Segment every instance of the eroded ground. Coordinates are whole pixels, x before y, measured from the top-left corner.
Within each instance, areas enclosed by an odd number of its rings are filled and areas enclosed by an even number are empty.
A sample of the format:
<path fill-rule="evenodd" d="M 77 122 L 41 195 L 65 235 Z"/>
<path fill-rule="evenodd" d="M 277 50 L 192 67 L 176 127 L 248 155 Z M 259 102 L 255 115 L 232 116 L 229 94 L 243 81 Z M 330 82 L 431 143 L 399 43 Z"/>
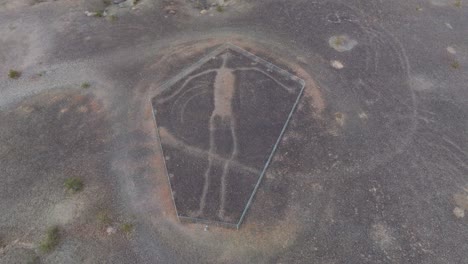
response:
<path fill-rule="evenodd" d="M 468 31 L 468 9 L 463 1 L 438 0 L 416 1 L 252 1 L 230 0 L 219 6 L 202 1 L 126 1 L 121 7 L 109 1 L 30 1 L 0 0 L 0 263 L 464 263 L 468 256 L 468 225 L 466 213 L 468 209 L 468 103 L 468 44 L 464 33 Z M 233 43 L 305 80 L 304 94 L 292 118 L 241 227 L 237 230 L 178 222 L 155 126 L 150 99 L 162 93 L 163 84 L 226 42 Z M 40 250 L 49 229 L 56 226 L 60 236 L 50 251 Z M 64 184 L 70 177 L 79 178 L 84 186 L 79 192 L 68 192 Z M 219 104 L 219 114 L 230 112 L 229 104 Z M 230 73 L 225 73 L 221 81 L 229 83 Z M 229 159 L 232 148 L 225 153 Z"/>

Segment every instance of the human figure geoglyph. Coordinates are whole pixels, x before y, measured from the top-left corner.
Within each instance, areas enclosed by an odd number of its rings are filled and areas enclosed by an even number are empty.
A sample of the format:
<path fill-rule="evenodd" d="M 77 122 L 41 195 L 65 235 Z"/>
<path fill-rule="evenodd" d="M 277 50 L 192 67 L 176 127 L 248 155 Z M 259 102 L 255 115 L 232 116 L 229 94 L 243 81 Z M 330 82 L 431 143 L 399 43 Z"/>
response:
<path fill-rule="evenodd" d="M 192 217 L 199 217 L 203 215 L 206 205 L 206 203 L 212 177 L 220 177 L 219 206 L 217 212 L 218 219 L 226 220 L 225 212 L 226 196 L 227 176 L 231 168 L 231 164 L 235 163 L 240 150 L 236 133 L 237 126 L 235 117 L 233 111 L 233 102 L 236 89 L 236 76 L 235 71 L 254 71 L 259 72 L 289 92 L 295 92 L 292 88 L 286 86 L 278 80 L 269 72 L 256 67 L 244 67 L 228 68 L 228 59 L 233 56 L 230 52 L 226 52 L 220 55 L 222 62 L 221 67 L 214 69 L 209 69 L 193 75 L 185 79 L 179 89 L 167 97 L 160 98 L 159 102 L 166 102 L 181 92 L 184 94 L 189 91 L 183 91 L 185 87 L 193 80 L 204 75 L 214 72 L 216 73 L 213 86 L 214 107 L 209 120 L 209 148 L 207 152 L 208 160 L 208 164 L 203 176 L 204 182 L 198 210 L 193 212 Z M 223 142 L 216 142 L 215 133 L 220 130 L 230 131 L 232 146 L 227 158 L 220 159 L 217 150 L 217 145 Z M 222 170 L 221 175 L 214 175 L 214 167 L 215 163 L 217 164 L 221 163 Z M 190 89 L 200 89 L 202 85 L 199 84 Z M 226 137 L 221 140 L 229 140 Z"/>
<path fill-rule="evenodd" d="M 214 85 L 214 109 L 209 120 L 210 139 L 208 155 L 208 166 L 204 176 L 204 184 L 198 215 L 202 214 L 205 206 L 210 179 L 210 175 L 213 164 L 213 154 L 216 153 L 216 144 L 214 134 L 217 129 L 223 129 L 223 125 L 228 125 L 231 132 L 231 134 L 233 145 L 229 159 L 223 162 L 221 178 L 220 203 L 218 214 L 218 218 L 223 219 L 224 217 L 224 213 L 226 186 L 226 175 L 228 174 L 231 161 L 235 158 L 238 153 L 238 145 L 235 131 L 236 125 L 233 116 L 232 103 L 235 89 L 234 85 L 235 77 L 232 70 L 225 66 L 230 53 L 225 53 L 221 55 L 223 61 L 221 67 L 217 70 Z"/>

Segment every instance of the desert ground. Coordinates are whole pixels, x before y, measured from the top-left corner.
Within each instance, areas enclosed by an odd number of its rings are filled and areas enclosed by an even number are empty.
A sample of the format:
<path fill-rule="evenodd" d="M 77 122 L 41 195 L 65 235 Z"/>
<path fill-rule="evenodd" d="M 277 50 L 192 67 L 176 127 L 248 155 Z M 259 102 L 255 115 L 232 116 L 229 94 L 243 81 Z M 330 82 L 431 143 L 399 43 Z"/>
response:
<path fill-rule="evenodd" d="M 0 263 L 324 263 L 467 263 L 468 256 L 468 6 L 465 0 L 226 0 L 222 1 L 200 0 L 0 0 Z M 170 135 L 171 112 L 164 116 L 165 104 L 155 105 L 162 115 L 155 114 L 154 100 L 166 94 L 168 80 L 187 80 L 187 69 L 226 43 L 239 47 L 301 79 L 305 85 L 295 108 L 287 94 L 258 92 L 250 98 L 265 98 L 277 104 L 277 108 L 261 108 L 260 99 L 254 104 L 260 108 L 238 113 L 242 100 L 187 103 L 184 125 L 201 118 L 206 126 L 184 136 L 194 142 L 172 143 Z M 279 142 L 243 220 L 237 228 L 181 220 L 179 216 L 201 207 L 201 202 L 183 198 L 187 191 L 202 193 L 201 178 L 192 186 L 176 187 L 169 173 L 179 170 L 188 175 L 206 175 L 207 158 L 214 155 L 206 137 L 199 140 L 195 136 L 209 134 L 210 110 L 202 112 L 203 106 L 215 109 L 225 123 L 215 123 L 222 135 L 215 141 L 222 142 L 215 155 L 238 171 L 246 171 L 257 177 L 271 149 L 254 144 L 260 136 L 269 145 L 278 137 Z M 260 91 L 258 87 L 289 86 L 283 81 L 275 82 L 274 73 L 251 63 L 256 72 L 234 73 L 246 64 L 216 64 L 219 58 L 212 58 L 213 66 L 199 65 L 192 74 L 214 71 L 221 76 L 209 75 L 189 84 L 208 83 L 225 98 L 238 98 L 238 91 Z M 229 204 L 245 203 L 245 194 L 223 197 L 208 190 L 205 213 L 211 218 L 233 220 L 229 218 Z M 206 157 L 188 164 L 174 163 L 178 158 L 184 160 L 182 148 Z M 266 120 L 277 125 L 271 127 L 274 137 L 253 127 Z M 294 110 L 283 135 L 278 134 L 287 113 L 281 109 Z M 245 129 L 228 132 L 245 119 Z M 177 211 L 176 204 L 187 205 L 186 211 Z M 174 147 L 170 156 L 163 146 Z M 240 150 L 232 150 L 237 139 Z"/>

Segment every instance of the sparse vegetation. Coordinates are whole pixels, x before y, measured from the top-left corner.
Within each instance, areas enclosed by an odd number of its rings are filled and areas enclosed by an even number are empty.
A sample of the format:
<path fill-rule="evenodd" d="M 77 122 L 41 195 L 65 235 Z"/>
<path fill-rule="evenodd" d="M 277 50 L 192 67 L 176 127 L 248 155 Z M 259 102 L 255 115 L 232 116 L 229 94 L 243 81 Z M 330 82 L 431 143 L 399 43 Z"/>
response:
<path fill-rule="evenodd" d="M 64 185 L 68 191 L 70 191 L 74 193 L 78 192 L 82 190 L 84 185 L 81 179 L 74 177 L 70 178 L 69 178 L 65 181 Z"/>
<path fill-rule="evenodd" d="M 334 39 L 334 43 L 336 46 L 340 46 L 344 44 L 344 38 L 342 36 L 338 36 Z"/>
<path fill-rule="evenodd" d="M 451 67 L 454 69 L 459 69 L 460 67 L 460 63 L 457 61 L 455 61 L 451 63 Z"/>
<path fill-rule="evenodd" d="M 16 70 L 11 69 L 8 74 L 9 78 L 13 79 L 17 79 L 21 76 L 21 72 Z"/>
<path fill-rule="evenodd" d="M 131 223 L 126 222 L 126 223 L 121 224 L 120 229 L 120 230 L 126 234 L 127 234 L 127 235 L 132 233 L 134 228 L 134 225 Z"/>
<path fill-rule="evenodd" d="M 112 222 L 112 220 L 108 213 L 105 211 L 99 211 L 97 215 L 97 219 L 99 222 L 100 223 L 104 225 L 110 225 Z"/>
<path fill-rule="evenodd" d="M 110 15 L 109 18 L 110 21 L 114 21 L 118 20 L 118 17 L 115 15 Z"/>
<path fill-rule="evenodd" d="M 224 12 L 224 8 L 220 5 L 219 4 L 216 8 L 216 11 L 219 12 Z"/>
<path fill-rule="evenodd" d="M 456 0 L 455 3 L 455 7 L 460 8 L 462 4 L 461 0 Z"/>
<path fill-rule="evenodd" d="M 99 10 L 94 13 L 96 13 L 95 17 L 103 17 L 104 15 L 104 11 L 103 10 Z"/>
<path fill-rule="evenodd" d="M 43 241 L 39 244 L 39 248 L 43 253 L 47 253 L 52 251 L 58 244 L 60 239 L 60 232 L 59 227 L 55 226 L 50 228 L 47 231 L 46 236 Z"/>
<path fill-rule="evenodd" d="M 90 87 L 91 86 L 90 83 L 86 82 L 85 82 L 81 84 L 81 88 L 86 89 Z"/>

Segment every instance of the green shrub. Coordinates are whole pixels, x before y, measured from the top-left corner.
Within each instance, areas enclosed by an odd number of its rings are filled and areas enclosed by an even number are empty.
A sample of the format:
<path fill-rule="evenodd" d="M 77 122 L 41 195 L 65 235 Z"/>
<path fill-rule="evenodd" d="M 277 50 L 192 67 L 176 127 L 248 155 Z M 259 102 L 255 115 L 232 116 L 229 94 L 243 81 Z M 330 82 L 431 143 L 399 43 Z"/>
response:
<path fill-rule="evenodd" d="M 64 185 L 68 191 L 74 192 L 72 193 L 78 192 L 82 190 L 84 185 L 81 179 L 74 177 L 70 178 L 69 178 L 65 181 Z"/>
<path fill-rule="evenodd" d="M 98 10 L 97 12 L 96 10 L 96 15 L 94 16 L 99 17 L 103 17 L 104 15 L 104 11 L 102 10 Z"/>
<path fill-rule="evenodd" d="M 60 238 L 60 232 L 58 227 L 56 226 L 49 228 L 47 231 L 46 236 L 43 241 L 39 244 L 39 248 L 42 252 L 46 253 L 50 252 L 58 245 Z"/>
<path fill-rule="evenodd" d="M 13 70 L 11 69 L 8 74 L 9 78 L 13 79 L 17 79 L 21 76 L 21 72 L 19 71 Z"/>
<path fill-rule="evenodd" d="M 451 66 L 453 69 L 457 69 L 460 68 L 460 63 L 457 61 L 456 61 L 452 63 Z"/>
<path fill-rule="evenodd" d="M 124 223 L 120 226 L 120 230 L 126 234 L 128 235 L 128 234 L 132 233 L 133 229 L 134 229 L 134 225 L 130 223 Z"/>
<path fill-rule="evenodd" d="M 90 83 L 86 82 L 85 82 L 81 84 L 81 88 L 86 89 L 90 87 L 91 86 Z"/>
<path fill-rule="evenodd" d="M 340 46 L 344 45 L 344 38 L 341 36 L 337 36 L 334 41 L 335 46 Z"/>

